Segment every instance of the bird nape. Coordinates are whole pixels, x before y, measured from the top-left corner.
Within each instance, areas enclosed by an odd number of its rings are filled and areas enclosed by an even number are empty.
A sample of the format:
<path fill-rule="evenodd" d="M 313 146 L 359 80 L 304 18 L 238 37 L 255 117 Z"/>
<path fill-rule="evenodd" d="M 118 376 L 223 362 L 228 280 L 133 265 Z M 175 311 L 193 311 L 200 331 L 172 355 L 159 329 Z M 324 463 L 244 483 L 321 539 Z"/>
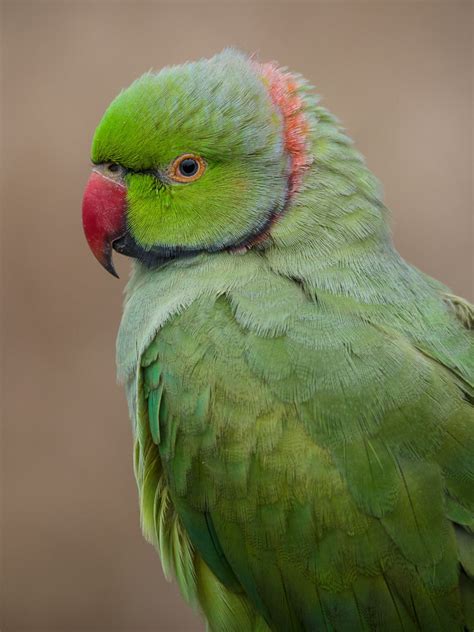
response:
<path fill-rule="evenodd" d="M 334 117 L 318 103 L 304 77 L 228 49 L 214 57 L 145 74 L 117 96 L 103 116 L 92 142 L 93 169 L 83 200 L 84 233 L 96 258 L 113 274 L 112 250 L 135 258 L 117 344 L 118 373 L 127 390 L 135 441 L 134 460 L 144 535 L 159 551 L 165 574 L 176 578 L 184 598 L 202 613 L 210 630 L 220 631 L 472 630 L 474 626 L 474 530 L 473 307 L 403 260 L 393 247 L 378 183 Z"/>

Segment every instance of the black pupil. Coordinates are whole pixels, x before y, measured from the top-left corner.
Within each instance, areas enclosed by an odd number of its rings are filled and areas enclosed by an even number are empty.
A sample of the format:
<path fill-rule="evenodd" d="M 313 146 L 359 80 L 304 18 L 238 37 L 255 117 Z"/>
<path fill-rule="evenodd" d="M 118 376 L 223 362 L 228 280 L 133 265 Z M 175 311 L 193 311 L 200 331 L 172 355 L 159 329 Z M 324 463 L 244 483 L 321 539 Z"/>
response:
<path fill-rule="evenodd" d="M 185 158 L 179 165 L 179 171 L 183 176 L 190 177 L 196 174 L 199 168 L 198 162 L 191 158 Z"/>

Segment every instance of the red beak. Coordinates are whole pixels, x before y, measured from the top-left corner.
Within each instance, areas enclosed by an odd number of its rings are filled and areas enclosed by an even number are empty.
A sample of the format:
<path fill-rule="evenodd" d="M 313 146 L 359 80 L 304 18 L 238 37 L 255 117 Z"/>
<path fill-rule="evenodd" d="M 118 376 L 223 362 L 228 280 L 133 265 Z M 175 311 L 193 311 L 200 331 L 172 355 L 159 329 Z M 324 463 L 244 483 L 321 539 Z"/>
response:
<path fill-rule="evenodd" d="M 111 179 L 94 170 L 89 179 L 84 193 L 82 209 L 83 227 L 87 241 L 94 255 L 101 265 L 114 276 L 118 277 L 112 262 L 112 245 L 114 241 L 124 235 L 126 231 L 125 217 L 126 197 L 126 187 L 122 184 Z"/>

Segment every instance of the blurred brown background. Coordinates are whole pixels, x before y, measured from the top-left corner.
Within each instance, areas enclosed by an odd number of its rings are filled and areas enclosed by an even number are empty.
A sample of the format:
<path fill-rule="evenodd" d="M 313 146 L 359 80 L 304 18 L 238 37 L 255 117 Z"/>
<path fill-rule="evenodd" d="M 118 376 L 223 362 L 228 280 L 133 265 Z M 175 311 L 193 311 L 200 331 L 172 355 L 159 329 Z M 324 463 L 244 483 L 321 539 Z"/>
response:
<path fill-rule="evenodd" d="M 95 126 L 114 95 L 145 70 L 212 54 L 231 44 L 259 54 L 262 59 L 276 59 L 307 76 L 324 97 L 324 103 L 341 118 L 385 188 L 387 204 L 392 208 L 395 241 L 403 255 L 422 269 L 448 284 L 455 292 L 472 298 L 472 79 L 472 4 L 468 2 L 255 2 L 185 3 L 89 1 L 51 2 L 38 0 L 2 2 L 3 216 L 3 385 L 2 480 L 3 500 L 2 631 L 182 631 L 203 629 L 196 616 L 182 603 L 175 586 L 163 580 L 159 559 L 140 534 L 136 492 L 132 472 L 131 435 L 124 395 L 115 382 L 114 343 L 121 312 L 121 293 L 130 262 L 116 259 L 122 278 L 118 283 L 97 265 L 83 239 L 80 215 L 82 191 L 89 173 L 89 146 Z"/>

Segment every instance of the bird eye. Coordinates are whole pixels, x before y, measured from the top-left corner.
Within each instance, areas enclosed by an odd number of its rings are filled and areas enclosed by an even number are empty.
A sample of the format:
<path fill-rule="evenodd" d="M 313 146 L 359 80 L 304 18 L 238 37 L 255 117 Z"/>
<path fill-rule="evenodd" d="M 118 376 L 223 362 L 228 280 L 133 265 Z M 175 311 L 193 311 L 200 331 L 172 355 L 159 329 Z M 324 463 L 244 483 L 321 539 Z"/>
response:
<path fill-rule="evenodd" d="M 169 175 L 172 180 L 183 183 L 192 182 L 201 177 L 204 172 L 206 167 L 206 163 L 200 156 L 192 154 L 185 154 L 175 159 L 171 165 L 169 171 Z"/>
<path fill-rule="evenodd" d="M 185 177 L 191 177 L 195 175 L 199 169 L 199 164 L 196 159 L 190 158 L 182 160 L 179 164 L 178 168 L 181 175 Z"/>

